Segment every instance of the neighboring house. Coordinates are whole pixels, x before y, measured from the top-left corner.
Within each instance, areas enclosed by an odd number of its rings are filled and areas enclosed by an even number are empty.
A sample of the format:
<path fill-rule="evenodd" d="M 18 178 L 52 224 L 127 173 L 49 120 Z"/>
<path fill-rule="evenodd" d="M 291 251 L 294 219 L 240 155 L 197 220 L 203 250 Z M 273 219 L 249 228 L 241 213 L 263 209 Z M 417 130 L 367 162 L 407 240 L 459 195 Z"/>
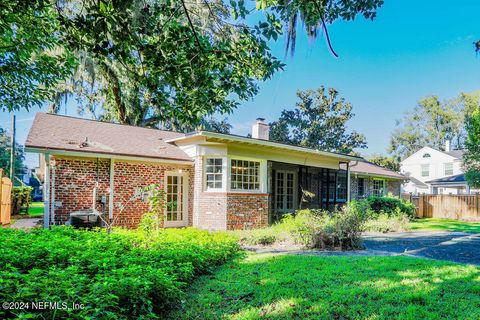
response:
<path fill-rule="evenodd" d="M 367 197 L 372 195 L 375 196 L 383 196 L 389 194 L 396 196 L 400 196 L 402 183 L 403 183 L 409 179 L 403 175 L 375 164 L 367 161 L 359 161 L 357 162 L 351 162 L 350 166 L 351 184 L 351 199 L 357 199 Z"/>
<path fill-rule="evenodd" d="M 417 194 L 427 193 L 432 194 L 469 194 L 470 190 L 465 180 L 462 169 L 462 159 L 464 152 L 463 150 L 450 150 L 450 145 L 447 141 L 445 151 L 437 150 L 430 147 L 424 147 L 419 150 L 401 162 L 401 173 L 410 178 L 410 181 L 403 186 L 403 192 Z"/>
<path fill-rule="evenodd" d="M 166 192 L 167 201 L 174 204 L 166 209 L 165 227 L 193 226 L 211 230 L 240 229 L 263 227 L 284 213 L 306 207 L 330 209 L 350 199 L 349 175 L 349 164 L 361 161 L 359 157 L 315 150 L 268 141 L 269 127 L 261 118 L 253 127 L 252 138 L 202 131 L 187 134 L 38 113 L 26 141 L 26 151 L 43 154 L 45 167 L 45 224 L 62 224 L 68 221 L 71 212 L 90 209 L 95 198 L 95 208 L 109 218 L 116 219 L 116 225 L 137 227 L 143 213 L 148 211 L 148 203 L 139 197 L 135 197 L 142 188 L 151 184 L 160 184 Z"/>

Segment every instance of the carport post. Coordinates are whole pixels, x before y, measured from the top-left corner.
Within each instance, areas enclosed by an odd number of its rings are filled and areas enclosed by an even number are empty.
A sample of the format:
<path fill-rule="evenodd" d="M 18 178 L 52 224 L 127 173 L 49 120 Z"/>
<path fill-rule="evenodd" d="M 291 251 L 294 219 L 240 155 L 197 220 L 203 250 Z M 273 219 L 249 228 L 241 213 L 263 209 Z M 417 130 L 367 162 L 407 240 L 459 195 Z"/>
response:
<path fill-rule="evenodd" d="M 44 154 L 45 163 L 44 184 L 44 228 L 49 228 L 50 222 L 50 157 L 48 153 Z"/>

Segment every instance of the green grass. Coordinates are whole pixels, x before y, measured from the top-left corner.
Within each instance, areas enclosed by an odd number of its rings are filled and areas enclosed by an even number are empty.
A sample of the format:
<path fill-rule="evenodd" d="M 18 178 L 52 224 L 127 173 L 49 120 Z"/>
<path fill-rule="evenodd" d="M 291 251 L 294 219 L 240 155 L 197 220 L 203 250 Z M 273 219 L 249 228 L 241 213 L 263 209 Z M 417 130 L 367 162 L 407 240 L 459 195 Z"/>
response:
<path fill-rule="evenodd" d="M 323 257 L 313 256 L 253 254 L 244 259 L 239 259 L 222 267 L 212 275 L 202 277 L 196 282 L 179 309 L 170 317 L 185 319 L 388 319 L 480 319 L 480 268 L 472 266 L 407 257 Z"/>
<path fill-rule="evenodd" d="M 480 223 L 467 222 L 463 221 L 456 220 L 444 219 L 422 218 L 424 219 L 415 219 L 410 225 L 411 230 L 441 230 L 446 231 L 469 232 L 480 232 Z"/>
<path fill-rule="evenodd" d="M 44 203 L 42 202 L 33 202 L 30 204 L 29 211 L 29 215 L 32 216 L 43 216 L 44 212 Z"/>

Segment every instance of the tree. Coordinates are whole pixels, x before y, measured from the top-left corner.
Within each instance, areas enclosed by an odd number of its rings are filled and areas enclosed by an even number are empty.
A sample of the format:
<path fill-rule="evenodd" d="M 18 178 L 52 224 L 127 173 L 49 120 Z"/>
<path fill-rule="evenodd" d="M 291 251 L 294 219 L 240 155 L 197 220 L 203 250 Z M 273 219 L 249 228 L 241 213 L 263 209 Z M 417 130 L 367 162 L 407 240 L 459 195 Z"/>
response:
<path fill-rule="evenodd" d="M 437 96 L 429 96 L 419 101 L 412 112 L 406 113 L 403 120 L 397 122 L 397 127 L 392 134 L 390 141 L 389 153 L 395 156 L 404 159 L 426 145 L 443 151 L 446 140 L 451 141 L 453 149 L 459 149 L 463 148 L 466 135 L 464 124 L 465 115 L 476 106 L 478 106 L 480 99 L 480 92 L 462 93 L 456 98 L 445 101 L 441 101 Z"/>
<path fill-rule="evenodd" d="M 400 162 L 398 158 L 381 155 L 377 154 L 374 154 L 367 160 L 373 163 L 386 168 L 393 171 L 398 172 L 400 171 Z"/>
<path fill-rule="evenodd" d="M 463 164 L 465 171 L 465 177 L 468 183 L 471 188 L 480 188 L 480 108 L 476 107 L 472 112 L 467 115 L 465 122 L 467 137 L 465 143 L 466 151 L 463 158 Z"/>
<path fill-rule="evenodd" d="M 7 131 L 0 127 L 0 168 L 4 169 L 4 173 L 8 173 L 10 170 L 11 144 L 11 138 Z M 24 173 L 25 167 L 23 163 L 24 157 L 24 153 L 23 148 L 20 144 L 16 144 L 15 149 L 15 166 L 14 175 L 16 176 Z"/>
<path fill-rule="evenodd" d="M 315 39 L 324 32 L 330 51 L 337 56 L 331 44 L 326 24 L 330 24 L 339 19 L 346 20 L 352 20 L 358 15 L 362 15 L 367 19 L 373 20 L 376 16 L 376 11 L 383 4 L 384 0 L 352 1 L 320 0 L 256 0 L 257 8 L 265 10 L 269 10 L 278 15 L 280 19 L 283 23 L 287 33 L 285 38 L 287 39 L 285 48 L 286 52 L 290 51 L 294 55 L 297 35 L 297 25 L 301 19 L 307 35 L 311 39 Z"/>
<path fill-rule="evenodd" d="M 352 105 L 339 96 L 338 90 L 331 88 L 326 90 L 323 86 L 315 90 L 298 91 L 297 95 L 300 101 L 296 103 L 296 108 L 293 110 L 283 110 L 279 119 L 271 124 L 270 140 L 285 143 L 327 151 L 346 153 L 353 153 L 355 148 L 366 148 L 366 141 L 365 136 L 354 131 L 348 132 L 347 127 L 347 123 L 354 115 L 352 112 Z"/>
<path fill-rule="evenodd" d="M 60 48 L 59 27 L 54 8 L 49 1 L 33 0 L 10 0 L 0 2 L 0 110 L 7 111 L 17 110 L 23 108 L 28 109 L 35 105 L 40 105 L 51 98 L 54 86 L 61 80 L 67 78 L 76 62 L 74 57 L 69 51 Z"/>
<path fill-rule="evenodd" d="M 64 38 L 67 46 L 81 55 L 82 71 L 77 79 L 72 80 L 70 85 L 65 85 L 66 94 L 76 93 L 81 95 L 86 93 L 85 87 L 96 93 L 88 95 L 102 104 L 102 119 L 140 126 L 157 126 L 174 119 L 170 126 L 198 125 L 204 117 L 216 113 L 229 113 L 239 105 L 239 101 L 252 98 L 258 90 L 257 82 L 266 79 L 283 66 L 270 52 L 266 42 L 277 27 L 266 22 L 253 28 L 236 21 L 222 1 L 153 1 L 133 0 L 120 2 L 111 0 L 84 0 L 81 6 L 74 6 L 67 3 L 58 8 L 60 22 L 65 33 Z M 245 19 L 247 12 L 236 5 L 235 16 Z"/>

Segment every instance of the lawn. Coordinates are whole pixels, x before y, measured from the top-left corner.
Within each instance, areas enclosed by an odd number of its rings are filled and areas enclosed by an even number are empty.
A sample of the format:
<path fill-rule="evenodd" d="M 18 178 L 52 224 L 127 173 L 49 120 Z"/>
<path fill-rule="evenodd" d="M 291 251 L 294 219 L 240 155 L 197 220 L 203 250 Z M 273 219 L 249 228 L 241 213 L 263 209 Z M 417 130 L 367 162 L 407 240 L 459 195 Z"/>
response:
<path fill-rule="evenodd" d="M 32 216 L 43 216 L 44 210 L 44 203 L 42 202 L 33 202 L 30 204 L 29 211 L 29 215 Z"/>
<path fill-rule="evenodd" d="M 422 218 L 424 219 L 415 219 L 410 225 L 410 230 L 439 230 L 446 231 L 469 232 L 480 232 L 480 223 L 468 222 L 456 220 L 444 219 Z"/>
<path fill-rule="evenodd" d="M 480 268 L 471 266 L 407 257 L 322 257 L 314 256 L 253 254 L 244 259 L 239 259 L 222 267 L 214 274 L 201 277 L 196 283 L 181 306 L 170 318 L 193 319 L 350 319 L 480 319 Z"/>

